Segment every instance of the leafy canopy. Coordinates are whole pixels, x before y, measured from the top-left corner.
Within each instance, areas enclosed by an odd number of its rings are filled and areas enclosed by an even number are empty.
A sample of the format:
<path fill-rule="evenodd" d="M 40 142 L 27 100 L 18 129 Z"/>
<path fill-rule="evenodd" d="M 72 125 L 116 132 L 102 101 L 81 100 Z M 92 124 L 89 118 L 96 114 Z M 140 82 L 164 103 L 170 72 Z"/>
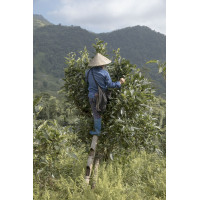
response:
<path fill-rule="evenodd" d="M 102 123 L 102 134 L 99 141 L 98 146 L 99 151 L 105 156 L 109 156 L 111 152 L 116 153 L 133 149 L 144 149 L 152 151 L 156 148 L 154 141 L 158 133 L 158 128 L 156 125 L 156 120 L 152 116 L 152 110 L 151 105 L 154 101 L 155 97 L 153 96 L 154 91 L 148 79 L 144 77 L 138 68 L 120 55 L 120 49 L 114 50 L 114 55 L 112 58 L 108 55 L 106 50 L 107 44 L 96 38 L 96 44 L 93 44 L 95 51 L 100 53 L 105 56 L 113 60 L 113 62 L 106 68 L 110 74 L 112 81 L 117 81 L 122 77 L 126 78 L 126 83 L 122 86 L 120 90 L 112 89 L 112 98 L 107 107 L 107 111 L 103 114 Z M 83 51 L 80 52 L 78 56 L 74 53 L 70 53 L 66 58 L 67 67 L 65 69 L 64 85 L 63 90 L 66 95 L 67 100 L 73 104 L 79 110 L 79 120 L 74 129 L 80 139 L 86 144 L 91 142 L 91 137 L 88 132 L 93 128 L 93 122 L 88 97 L 87 84 L 85 80 L 85 71 L 89 69 L 88 64 L 91 58 L 85 46 Z"/>

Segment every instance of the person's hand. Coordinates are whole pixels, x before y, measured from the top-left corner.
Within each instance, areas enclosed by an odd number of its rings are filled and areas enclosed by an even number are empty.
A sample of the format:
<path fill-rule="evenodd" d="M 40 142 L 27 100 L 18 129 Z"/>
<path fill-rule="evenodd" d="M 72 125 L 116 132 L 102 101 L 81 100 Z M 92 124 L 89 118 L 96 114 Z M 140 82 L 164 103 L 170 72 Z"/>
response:
<path fill-rule="evenodd" d="M 120 84 L 121 84 L 125 83 L 125 79 L 124 78 L 120 78 L 119 82 L 120 80 Z"/>

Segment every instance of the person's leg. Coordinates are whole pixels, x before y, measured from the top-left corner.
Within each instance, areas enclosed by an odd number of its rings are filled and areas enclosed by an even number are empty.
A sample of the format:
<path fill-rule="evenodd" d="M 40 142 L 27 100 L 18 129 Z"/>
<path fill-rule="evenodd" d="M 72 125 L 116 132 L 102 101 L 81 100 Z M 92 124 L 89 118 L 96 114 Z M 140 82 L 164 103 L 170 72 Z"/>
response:
<path fill-rule="evenodd" d="M 101 115 L 97 112 L 96 107 L 96 99 L 94 98 L 90 98 L 89 100 L 91 107 L 94 120 L 94 127 L 95 131 L 90 131 L 90 134 L 93 135 L 98 135 L 99 137 L 101 130 Z"/>

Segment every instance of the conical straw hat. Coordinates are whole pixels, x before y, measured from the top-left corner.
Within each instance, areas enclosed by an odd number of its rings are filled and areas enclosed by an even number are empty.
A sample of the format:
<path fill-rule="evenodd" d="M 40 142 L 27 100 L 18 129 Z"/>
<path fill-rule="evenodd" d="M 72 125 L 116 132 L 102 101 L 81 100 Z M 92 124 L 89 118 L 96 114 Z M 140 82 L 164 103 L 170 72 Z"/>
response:
<path fill-rule="evenodd" d="M 95 56 L 90 62 L 88 66 L 101 66 L 106 65 L 112 62 L 110 61 L 112 60 L 110 60 L 104 56 L 99 53 L 98 52 Z"/>

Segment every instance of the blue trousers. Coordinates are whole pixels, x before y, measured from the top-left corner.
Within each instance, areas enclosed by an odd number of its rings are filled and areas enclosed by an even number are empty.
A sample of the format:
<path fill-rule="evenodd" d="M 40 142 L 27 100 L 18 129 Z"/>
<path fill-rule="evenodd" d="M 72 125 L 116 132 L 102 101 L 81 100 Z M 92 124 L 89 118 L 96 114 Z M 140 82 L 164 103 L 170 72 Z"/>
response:
<path fill-rule="evenodd" d="M 89 98 L 89 102 L 91 106 L 93 117 L 95 119 L 100 119 L 101 117 L 101 115 L 97 112 L 96 107 L 96 97 L 92 98 Z"/>

